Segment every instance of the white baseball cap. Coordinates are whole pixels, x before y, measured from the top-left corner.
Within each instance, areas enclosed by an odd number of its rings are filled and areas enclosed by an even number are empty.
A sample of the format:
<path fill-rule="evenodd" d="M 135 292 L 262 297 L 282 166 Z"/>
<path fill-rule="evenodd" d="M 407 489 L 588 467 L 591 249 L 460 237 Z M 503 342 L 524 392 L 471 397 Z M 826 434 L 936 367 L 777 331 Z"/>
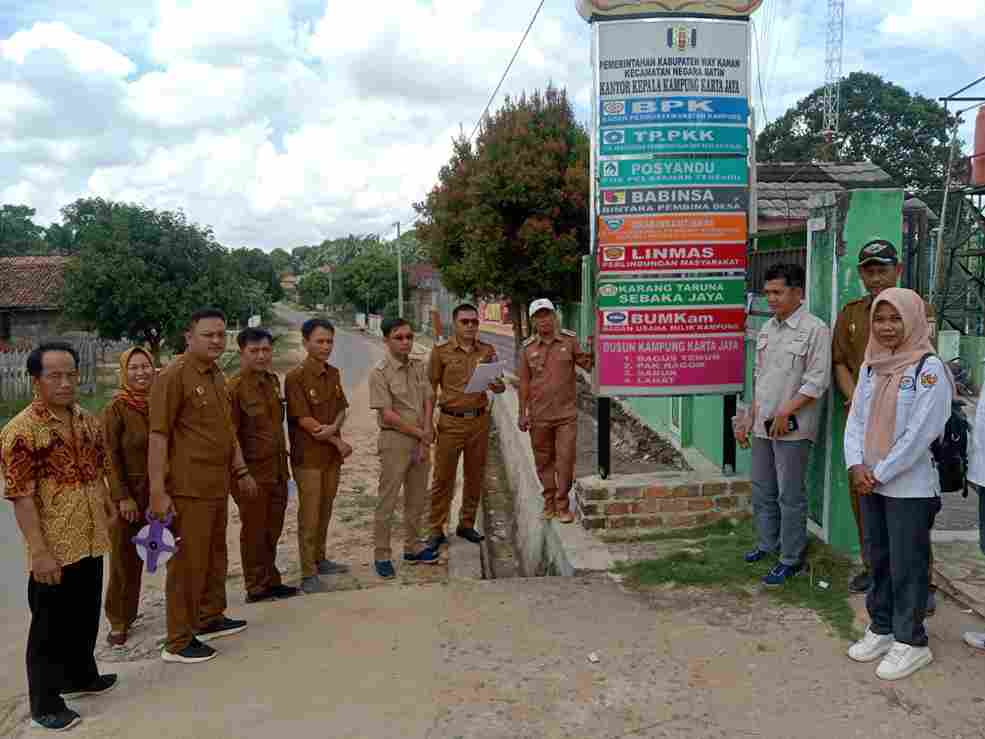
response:
<path fill-rule="evenodd" d="M 532 317 L 539 311 L 545 309 L 553 312 L 556 310 L 554 304 L 549 299 L 543 298 L 534 301 L 530 304 L 529 311 L 529 316 Z"/>

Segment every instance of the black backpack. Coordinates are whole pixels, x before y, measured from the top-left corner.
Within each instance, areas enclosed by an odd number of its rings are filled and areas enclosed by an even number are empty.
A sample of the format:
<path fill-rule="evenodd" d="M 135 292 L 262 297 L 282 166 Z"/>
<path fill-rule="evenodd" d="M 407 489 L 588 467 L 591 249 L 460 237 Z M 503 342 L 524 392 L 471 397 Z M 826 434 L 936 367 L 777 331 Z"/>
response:
<path fill-rule="evenodd" d="M 952 400 L 951 414 L 947 421 L 943 435 L 932 443 L 930 449 L 938 474 L 942 493 L 948 493 L 961 491 L 963 496 L 967 498 L 968 444 L 970 425 L 962 409 L 960 402 Z M 928 353 L 922 357 L 917 366 L 914 381 L 918 381 L 925 361 L 935 354 Z"/>

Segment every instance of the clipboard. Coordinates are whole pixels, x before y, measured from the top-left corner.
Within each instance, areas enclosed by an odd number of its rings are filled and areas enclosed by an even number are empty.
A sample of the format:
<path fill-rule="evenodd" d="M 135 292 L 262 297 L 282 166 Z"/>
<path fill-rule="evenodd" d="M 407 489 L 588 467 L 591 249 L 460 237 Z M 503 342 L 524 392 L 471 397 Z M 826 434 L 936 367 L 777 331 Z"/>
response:
<path fill-rule="evenodd" d="M 485 392 L 488 388 L 490 384 L 500 378 L 505 373 L 505 364 L 500 361 L 490 363 L 478 364 L 464 390 L 465 393 L 470 393 Z"/>

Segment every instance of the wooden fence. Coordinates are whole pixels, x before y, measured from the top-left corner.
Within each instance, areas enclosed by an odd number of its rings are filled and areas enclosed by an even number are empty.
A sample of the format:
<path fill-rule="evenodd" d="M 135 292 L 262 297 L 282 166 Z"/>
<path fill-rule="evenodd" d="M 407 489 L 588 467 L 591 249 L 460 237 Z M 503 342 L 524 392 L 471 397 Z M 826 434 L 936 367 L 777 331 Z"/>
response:
<path fill-rule="evenodd" d="M 0 350 L 0 401 L 28 401 L 32 395 L 32 383 L 26 365 L 30 350 L 18 348 L 10 350 Z M 104 349 L 99 339 L 88 335 L 66 337 L 66 341 L 72 344 L 79 353 L 80 392 L 86 394 L 96 392 L 97 362 Z"/>

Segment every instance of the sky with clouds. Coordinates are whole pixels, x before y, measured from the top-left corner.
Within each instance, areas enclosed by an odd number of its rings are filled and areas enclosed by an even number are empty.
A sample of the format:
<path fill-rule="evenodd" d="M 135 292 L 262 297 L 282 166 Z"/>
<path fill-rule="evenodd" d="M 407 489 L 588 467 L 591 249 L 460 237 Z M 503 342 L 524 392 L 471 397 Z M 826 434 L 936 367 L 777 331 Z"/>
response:
<path fill-rule="evenodd" d="M 460 130 L 471 131 L 533 13 L 538 0 L 147 0 L 0 0 L 0 203 L 30 204 L 44 224 L 58 217 L 58 208 L 85 194 L 140 203 L 157 209 L 183 209 L 194 221 L 211 226 L 225 246 L 293 247 L 351 233 L 393 234 L 393 222 L 413 220 L 412 203 L 423 199 L 451 152 L 451 140 Z M 984 74 L 985 20 L 980 0 L 849 0 L 843 69 L 872 71 L 910 90 L 936 98 Z M 825 3 L 818 0 L 768 0 L 755 15 L 765 106 L 756 94 L 761 120 L 774 118 L 824 82 Z M 574 11 L 572 0 L 547 1 L 499 96 L 554 84 L 568 88 L 580 119 L 587 121 L 591 82 L 589 28 Z"/>

